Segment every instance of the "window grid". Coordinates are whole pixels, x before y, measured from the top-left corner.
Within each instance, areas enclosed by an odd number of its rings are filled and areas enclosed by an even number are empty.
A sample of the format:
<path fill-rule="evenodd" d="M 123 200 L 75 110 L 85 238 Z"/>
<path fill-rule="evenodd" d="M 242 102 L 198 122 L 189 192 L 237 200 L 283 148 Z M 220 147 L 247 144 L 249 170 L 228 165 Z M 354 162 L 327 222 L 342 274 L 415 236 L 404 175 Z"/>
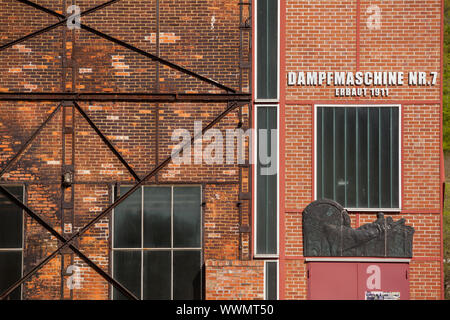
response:
<path fill-rule="evenodd" d="M 401 148 L 401 105 L 315 105 L 316 123 L 320 124 L 320 130 L 316 127 L 315 148 L 316 159 L 315 164 L 315 179 L 316 183 L 315 194 L 316 199 L 323 198 L 325 194 L 324 171 L 325 173 L 325 161 L 320 161 L 319 157 L 326 158 L 325 153 L 325 130 L 326 126 L 324 114 L 321 114 L 321 110 L 332 108 L 332 118 L 333 144 L 332 148 L 333 152 L 333 163 L 332 167 L 333 173 L 333 188 L 332 192 L 334 200 L 337 198 L 336 191 L 336 141 L 337 137 L 336 128 L 336 110 L 341 107 L 344 108 L 344 167 L 344 177 L 345 183 L 344 190 L 344 200 L 341 204 L 349 210 L 372 211 L 399 211 L 401 207 L 401 199 L 400 195 L 401 185 L 401 168 L 400 164 Z M 348 182 L 349 162 L 347 157 L 348 153 L 349 138 L 348 113 L 353 107 L 355 110 L 355 132 L 360 133 L 360 112 L 367 112 L 367 128 L 366 133 L 367 153 L 366 151 L 367 165 L 366 183 L 367 191 L 367 207 L 360 203 L 361 197 L 359 187 L 362 182 L 360 180 L 361 175 L 360 152 L 355 152 L 355 164 L 356 168 L 355 181 L 355 198 L 356 206 L 349 206 L 348 193 L 349 186 Z M 374 165 L 371 161 L 371 150 L 369 146 L 373 143 L 374 136 L 371 130 L 376 127 L 371 124 L 372 119 L 376 119 L 378 126 L 378 131 L 375 136 L 378 143 L 377 154 L 377 185 L 376 190 L 378 197 L 375 202 L 371 199 L 374 191 L 370 188 L 374 178 L 371 174 L 370 168 Z M 389 201 L 388 206 L 383 206 L 381 194 L 383 190 L 382 181 L 382 155 L 387 152 L 389 153 Z M 382 110 L 389 109 L 389 135 L 387 139 L 389 146 L 385 146 L 382 137 Z M 359 134 L 355 134 L 355 146 L 358 151 L 361 142 Z M 394 163 L 394 154 L 396 152 L 397 164 Z M 377 115 L 371 115 L 371 109 Z M 394 172 L 395 168 L 398 172 L 398 176 Z M 394 124 L 394 117 L 398 121 Z M 399 146 L 396 150 L 394 145 Z M 398 127 L 398 132 L 394 129 Z M 397 135 L 395 140 L 393 135 Z"/>
<path fill-rule="evenodd" d="M 152 186 L 150 185 L 141 187 L 141 248 L 115 248 L 114 235 L 112 238 L 112 257 L 111 259 L 113 267 L 113 275 L 114 273 L 114 251 L 141 251 L 141 262 L 140 271 L 141 275 L 140 298 L 144 299 L 144 252 L 149 251 L 170 251 L 171 269 L 170 275 L 171 279 L 170 287 L 171 295 L 170 299 L 173 300 L 174 278 L 173 256 L 176 251 L 200 251 L 200 265 L 202 265 L 203 258 L 202 245 L 202 228 L 200 231 L 200 247 L 192 247 L 186 248 L 180 247 L 174 248 L 174 221 L 173 217 L 174 207 L 174 186 Z M 144 189 L 147 187 L 171 188 L 171 194 L 170 200 L 171 208 L 170 218 L 171 222 L 171 246 L 169 247 L 148 248 L 144 247 L 144 202 L 144 196 L 145 194 Z M 200 212 L 200 225 L 202 225 L 202 215 Z M 113 216 L 113 221 L 112 230 L 114 230 L 114 213 Z M 112 297 L 114 300 L 114 290 L 112 290 Z M 182 187 L 185 185 L 178 185 L 175 187 Z M 189 185 L 189 187 L 194 187 L 196 186 Z M 200 190 L 200 194 L 202 195 L 202 190 Z M 203 287 L 201 283 L 199 287 Z"/>

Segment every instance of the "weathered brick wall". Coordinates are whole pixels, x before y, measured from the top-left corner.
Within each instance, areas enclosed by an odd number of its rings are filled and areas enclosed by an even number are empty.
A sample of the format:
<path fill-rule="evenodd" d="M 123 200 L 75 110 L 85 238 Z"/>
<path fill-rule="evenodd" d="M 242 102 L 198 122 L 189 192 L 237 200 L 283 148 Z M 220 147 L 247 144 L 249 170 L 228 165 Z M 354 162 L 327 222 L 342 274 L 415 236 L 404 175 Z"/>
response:
<path fill-rule="evenodd" d="M 255 260 L 253 261 L 225 261 L 209 260 L 206 264 L 206 299 L 211 300 L 248 300 L 246 299 L 260 300 L 264 299 L 264 262 Z"/>
<path fill-rule="evenodd" d="M 82 30 L 70 30 L 65 25 L 0 52 L 0 92 L 140 92 L 215 93 L 223 91 Z M 135 183 L 132 176 L 78 112 L 72 117 L 72 107 L 65 107 L 65 118 L 60 110 L 11 169 L 0 180 L 1 184 L 27 184 L 27 204 L 66 238 L 81 228 L 110 204 L 113 198 L 112 191 L 114 184 L 129 185 Z M 82 18 L 81 22 L 121 40 L 235 89 L 239 90 L 239 1 L 216 0 L 212 1 L 146 0 L 138 1 L 124 0 Z M 201 121 L 203 128 L 228 107 L 225 103 L 206 104 L 186 103 L 180 104 L 116 103 L 79 102 L 80 106 L 141 177 L 147 174 L 159 163 L 169 156 L 176 143 L 170 139 L 176 128 L 186 129 L 193 135 L 194 121 Z M 205 205 L 203 211 L 204 259 L 233 260 L 240 258 L 238 194 L 239 190 L 239 166 L 235 164 L 170 165 L 147 183 L 202 185 Z M 111 293 L 108 283 L 70 251 L 66 249 L 24 284 L 23 296 L 27 299 L 108 299 Z M 4 166 L 55 108 L 58 103 L 0 102 L 0 169 Z M 56 18 L 14 1 L 0 0 L 0 44 L 4 44 L 56 22 Z M 111 238 L 109 215 L 75 242 L 80 250 L 107 272 L 111 272 L 110 256 Z M 33 220 L 26 217 L 25 230 L 24 273 L 29 270 L 57 248 L 58 242 Z M 74 165 L 76 183 L 73 188 L 61 189 L 62 164 Z M 80 268 L 81 289 L 68 290 L 66 283 L 71 275 L 64 274 L 71 264 Z M 238 111 L 233 111 L 215 127 L 225 134 L 226 129 L 235 129 L 240 121 Z M 62 14 L 72 1 L 48 1 L 38 3 Z M 75 2 L 84 11 L 104 2 L 83 0 Z M 260 290 L 251 283 L 247 293 L 240 292 L 242 298 L 260 296 Z M 239 272 L 248 273 L 254 269 L 261 280 L 262 268 L 244 265 Z M 242 118 L 244 127 L 249 127 L 249 110 L 245 106 Z M 64 124 L 73 129 L 73 134 L 63 134 Z M 249 240 L 247 236 L 243 250 L 248 253 Z M 64 201 L 74 206 L 62 209 Z M 205 141 L 203 149 L 211 142 Z M 225 156 L 225 135 L 223 143 Z"/>

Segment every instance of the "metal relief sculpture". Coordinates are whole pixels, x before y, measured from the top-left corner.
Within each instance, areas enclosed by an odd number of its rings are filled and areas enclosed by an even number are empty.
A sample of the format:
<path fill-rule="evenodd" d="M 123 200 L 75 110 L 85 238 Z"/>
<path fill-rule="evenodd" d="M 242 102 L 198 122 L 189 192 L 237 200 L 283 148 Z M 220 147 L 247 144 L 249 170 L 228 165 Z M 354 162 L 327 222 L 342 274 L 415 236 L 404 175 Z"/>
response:
<path fill-rule="evenodd" d="M 374 257 L 412 257 L 412 243 L 414 231 L 413 227 L 405 225 L 405 219 L 400 219 L 394 222 L 392 217 L 385 218 L 383 213 L 378 213 L 377 218 L 374 222 L 362 225 L 360 228 L 353 229 L 350 224 L 350 217 L 347 212 L 342 206 L 335 202 L 330 200 L 317 200 L 308 205 L 303 212 L 303 228 L 304 256 L 346 256 L 363 257 L 367 256 Z"/>

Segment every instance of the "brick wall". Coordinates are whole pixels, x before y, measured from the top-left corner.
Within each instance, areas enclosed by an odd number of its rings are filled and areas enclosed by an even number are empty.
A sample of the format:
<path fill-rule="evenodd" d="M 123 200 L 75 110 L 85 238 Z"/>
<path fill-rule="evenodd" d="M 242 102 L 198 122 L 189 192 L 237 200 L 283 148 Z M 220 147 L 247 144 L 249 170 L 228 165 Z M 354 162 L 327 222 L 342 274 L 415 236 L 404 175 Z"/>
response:
<path fill-rule="evenodd" d="M 170 69 L 136 53 L 82 30 L 69 30 L 63 26 L 0 52 L 0 92 L 140 92 L 215 93 L 223 91 L 180 72 Z M 80 229 L 109 205 L 113 199 L 112 190 L 116 183 L 127 185 L 134 183 L 133 177 L 79 113 L 69 106 L 58 112 L 14 165 L 0 180 L 1 184 L 25 184 L 27 188 L 27 204 L 59 232 L 67 237 Z M 239 86 L 239 1 L 124 0 L 82 18 L 82 23 L 237 90 Z M 186 129 L 193 135 L 194 121 L 201 121 L 203 128 L 227 108 L 226 104 L 115 103 L 79 102 L 80 106 L 141 177 L 147 174 L 169 155 L 177 142 L 171 140 L 173 131 L 178 128 Z M 170 164 L 147 184 L 193 184 L 202 186 L 205 205 L 203 221 L 204 260 L 237 260 L 240 256 L 239 210 L 237 204 L 239 192 L 239 168 L 237 164 L 203 164 L 186 165 Z M 23 284 L 24 299 L 108 299 L 110 292 L 109 284 L 68 249 Z M 0 102 L 0 168 L 4 167 L 23 144 L 56 107 L 58 103 Z M 14 1 L 1 0 L 0 44 L 4 44 L 56 22 L 56 18 Z M 110 256 L 111 238 L 109 215 L 75 242 L 79 249 L 107 272 L 111 272 Z M 28 271 L 57 248 L 58 242 L 28 216 L 25 225 L 24 273 Z M 239 293 L 241 298 L 261 298 L 262 270 L 259 263 L 235 267 L 240 274 L 258 275 L 250 284 L 240 283 L 247 290 Z M 74 165 L 76 184 L 71 188 L 61 189 L 61 175 L 64 165 Z M 235 129 L 240 121 L 239 111 L 228 114 L 216 127 L 223 135 L 227 129 Z M 69 290 L 66 285 L 70 275 L 65 273 L 70 265 L 79 267 L 82 288 Z M 38 1 L 42 5 L 62 14 L 72 1 Z M 75 2 L 84 11 L 104 2 L 87 0 Z M 242 117 L 244 127 L 248 127 L 249 108 L 245 106 Z M 248 236 L 240 249 L 249 254 Z M 223 283 L 215 281 L 211 285 L 211 293 Z M 64 134 L 64 126 L 73 128 L 73 134 Z M 204 143 L 204 151 L 212 140 Z M 244 82 L 247 91 L 250 85 Z"/>
<path fill-rule="evenodd" d="M 286 77 L 282 70 L 282 85 L 286 89 L 285 121 L 284 134 L 285 142 L 285 172 L 284 195 L 285 207 L 283 212 L 285 229 L 282 240 L 282 257 L 280 262 L 285 281 L 281 295 L 287 299 L 306 299 L 306 265 L 303 255 L 301 212 L 306 205 L 314 199 L 314 103 L 326 101 L 332 104 L 370 103 L 376 99 L 376 103 L 394 103 L 402 105 L 402 211 L 391 215 L 394 220 L 405 218 L 407 224 L 415 228 L 413 258 L 411 262 L 410 294 L 412 299 L 441 299 L 441 266 L 440 261 L 441 239 L 441 183 L 440 160 L 441 154 L 440 135 L 441 105 L 435 102 L 440 100 L 440 74 L 436 86 L 410 86 L 392 87 L 389 98 L 335 98 L 333 86 L 287 86 Z M 336 2 L 332 1 L 313 2 L 288 0 L 286 4 L 284 37 L 286 49 L 281 58 L 286 60 L 286 71 L 402 71 L 406 74 L 411 71 L 441 72 L 440 47 L 441 1 L 410 1 L 406 4 L 396 1 L 373 1 L 357 0 Z M 370 30 L 366 24 L 370 14 L 367 9 L 376 4 L 381 10 L 381 29 Z M 351 212 L 352 227 L 357 227 L 365 223 L 373 222 L 376 218 L 375 213 L 365 213 Z M 409 102 L 415 100 L 424 102 Z"/>
<path fill-rule="evenodd" d="M 246 299 L 260 300 L 264 299 L 264 261 L 223 261 L 209 260 L 206 265 L 206 299 L 211 300 L 248 300 Z"/>
<path fill-rule="evenodd" d="M 405 5 L 393 0 L 304 1 L 286 0 L 281 33 L 285 70 L 281 70 L 281 86 L 285 87 L 284 126 L 280 132 L 285 144 L 284 166 L 284 200 L 280 265 L 281 297 L 288 299 L 307 299 L 306 263 L 303 257 L 301 211 L 313 199 L 314 131 L 313 101 L 340 101 L 334 97 L 334 87 L 286 86 L 286 71 L 440 71 L 440 0 L 412 1 Z M 161 65 L 89 33 L 62 27 L 0 52 L 0 92 L 59 92 L 63 91 L 92 92 L 219 92 L 216 88 Z M 72 108 L 67 107 L 65 120 L 59 111 L 24 154 L 0 181 L 7 184 L 26 184 L 27 204 L 60 232 L 64 229 L 67 236 L 82 227 L 112 201 L 112 188 L 116 183 L 131 184 L 134 179 L 79 114 L 71 117 Z M 158 24 L 156 0 L 124 1 L 82 18 L 83 23 L 236 89 L 239 78 L 239 1 L 160 1 Z M 403 135 L 402 140 L 402 212 L 391 214 L 395 220 L 404 217 L 416 230 L 414 241 L 414 256 L 411 262 L 411 298 L 416 299 L 435 299 L 440 297 L 440 134 L 439 77 L 437 86 L 395 87 L 388 99 L 377 98 L 377 102 L 402 104 Z M 237 206 L 239 191 L 239 167 L 235 165 L 197 165 L 183 166 L 171 164 L 148 183 L 192 183 L 202 185 L 204 202 L 203 233 L 207 299 L 233 298 L 242 299 L 263 299 L 263 261 L 240 261 L 239 210 Z M 169 155 L 174 144 L 171 140 L 172 131 L 177 128 L 193 129 L 195 120 L 201 120 L 204 126 L 227 107 L 223 104 L 188 104 L 105 103 L 79 103 L 141 177 Z M 23 296 L 27 299 L 108 299 L 110 292 L 109 284 L 68 251 L 54 259 L 24 284 Z M 0 102 L 0 169 L 55 108 L 56 103 Z M 56 18 L 16 2 L 0 0 L 0 44 L 5 43 L 55 22 Z M 79 248 L 108 272 L 111 268 L 109 218 L 104 218 L 78 241 Z M 25 219 L 24 273 L 57 248 L 57 241 L 30 219 Z M 63 274 L 70 264 L 80 267 L 82 278 L 81 289 L 68 290 L 65 284 L 69 276 Z M 75 165 L 75 189 L 62 190 L 60 182 L 63 163 Z M 368 30 L 366 23 L 370 5 L 378 5 L 382 11 L 381 30 Z M 352 227 L 375 220 L 375 214 L 351 212 Z M 236 128 L 239 121 L 238 112 L 232 112 L 216 128 L 223 130 Z M 42 0 L 38 3 L 63 13 L 63 1 Z M 76 1 L 83 11 L 103 1 Z M 73 124 L 74 136 L 63 135 L 63 122 Z M 247 236 L 242 243 L 242 252 L 249 253 L 251 240 Z M 62 209 L 63 200 L 72 202 L 74 209 Z M 248 127 L 248 109 L 244 109 L 244 127 Z M 249 177 L 244 175 L 243 179 L 247 185 Z M 66 143 L 63 157 L 62 141 Z M 351 101 L 362 103 L 362 98 Z"/>

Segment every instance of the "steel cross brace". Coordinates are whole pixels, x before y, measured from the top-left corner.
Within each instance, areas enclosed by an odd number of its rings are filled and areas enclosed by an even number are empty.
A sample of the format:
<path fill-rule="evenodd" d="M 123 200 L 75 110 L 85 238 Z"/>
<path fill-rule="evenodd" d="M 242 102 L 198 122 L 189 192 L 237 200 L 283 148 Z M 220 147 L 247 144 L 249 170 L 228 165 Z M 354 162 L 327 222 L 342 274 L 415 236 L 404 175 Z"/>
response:
<path fill-rule="evenodd" d="M 109 140 L 100 130 L 78 104 L 77 102 L 73 101 L 73 103 L 77 111 L 80 113 L 93 129 L 100 137 L 103 141 L 114 154 L 122 163 L 127 169 L 134 178 L 136 181 L 140 181 L 141 179 L 133 169 Z"/>
<path fill-rule="evenodd" d="M 194 72 L 183 67 L 145 51 L 130 44 L 108 35 L 81 23 L 80 27 L 85 30 L 96 35 L 119 45 L 162 64 L 200 80 L 214 86 L 229 92 L 235 93 L 237 91 L 211 79 Z M 9 43 L 0 47 L 0 51 L 20 42 L 26 40 L 55 28 L 68 21 L 64 15 L 28 0 L 15 0 L 57 17 L 60 21 L 57 23 L 37 31 L 29 35 Z M 118 1 L 119 0 L 113 0 L 93 8 L 82 13 L 79 15 L 85 15 Z"/>
<path fill-rule="evenodd" d="M 111 284 L 124 295 L 131 299 L 139 300 L 136 296 L 107 273 L 74 246 L 70 243 L 69 247 L 75 254 L 89 266 L 92 268 L 101 276 Z M 0 184 L 0 192 L 4 194 L 11 201 L 17 205 L 61 242 L 67 243 L 66 239 L 41 218 L 32 210 L 24 204 L 2 186 Z M 36 272 L 40 269 L 39 265 L 31 269 L 23 278 L 19 280 L 8 289 L 0 296 L 0 300 L 6 299 L 13 291 Z M 59 248 L 54 254 L 44 259 L 45 263 L 49 261 L 63 249 Z"/>
<path fill-rule="evenodd" d="M 132 299 L 137 299 L 134 295 L 112 278 L 88 258 L 80 252 L 71 244 L 74 240 L 82 235 L 90 229 L 95 224 L 106 216 L 116 207 L 125 200 L 148 180 L 170 163 L 173 157 L 179 154 L 187 145 L 191 145 L 208 130 L 220 121 L 231 112 L 245 103 L 240 103 L 236 102 L 230 104 L 226 110 L 225 110 L 213 120 L 188 142 L 158 165 L 146 176 L 136 184 L 128 191 L 76 233 L 67 239 L 63 237 L 41 219 L 30 209 L 6 190 L 0 186 L 0 192 L 6 195 L 8 198 L 19 206 L 35 219 L 63 243 L 51 254 L 44 259 L 24 276 L 9 288 L 0 297 L 0 299 L 4 299 L 12 292 L 57 255 L 62 250 L 67 246 L 75 252 L 82 260 L 86 262 L 103 277 L 120 291 L 128 297 Z M 44 124 L 49 122 L 47 120 Z"/>
<path fill-rule="evenodd" d="M 17 44 L 52 30 L 66 23 L 68 19 L 64 16 L 58 18 L 60 21 L 56 23 L 22 37 L 0 46 L 0 52 L 4 50 Z M 106 7 L 120 0 L 112 0 L 92 8 L 80 13 L 80 16 L 84 16 Z M 43 8 L 41 9 L 48 13 L 47 9 Z M 34 5 L 31 3 L 26 3 L 32 6 Z M 17 0 L 16 1 L 23 2 L 25 1 Z"/>
<path fill-rule="evenodd" d="M 57 107 L 32 135 L 21 147 L 17 153 L 8 162 L 0 172 L 0 178 L 7 172 L 15 162 L 34 140 L 37 136 L 54 117 L 61 108 L 62 104 L 61 102 Z M 73 250 L 77 255 L 97 272 L 123 294 L 128 297 L 133 299 L 137 299 L 131 292 L 111 277 L 75 247 L 71 245 L 68 247 Z M 30 209 L 11 194 L 0 185 L 0 192 L 9 198 L 13 202 L 20 207 L 54 236 L 60 241 L 65 242 L 65 238 L 62 236 Z M 98 129 L 92 121 L 88 117 L 78 105 L 79 110 L 93 128 L 102 139 L 121 161 L 125 162 L 131 173 L 137 176 L 107 139 Z M 5 293 L 0 296 L 0 299 L 5 299 L 15 288 L 11 290 L 8 289 Z"/>

